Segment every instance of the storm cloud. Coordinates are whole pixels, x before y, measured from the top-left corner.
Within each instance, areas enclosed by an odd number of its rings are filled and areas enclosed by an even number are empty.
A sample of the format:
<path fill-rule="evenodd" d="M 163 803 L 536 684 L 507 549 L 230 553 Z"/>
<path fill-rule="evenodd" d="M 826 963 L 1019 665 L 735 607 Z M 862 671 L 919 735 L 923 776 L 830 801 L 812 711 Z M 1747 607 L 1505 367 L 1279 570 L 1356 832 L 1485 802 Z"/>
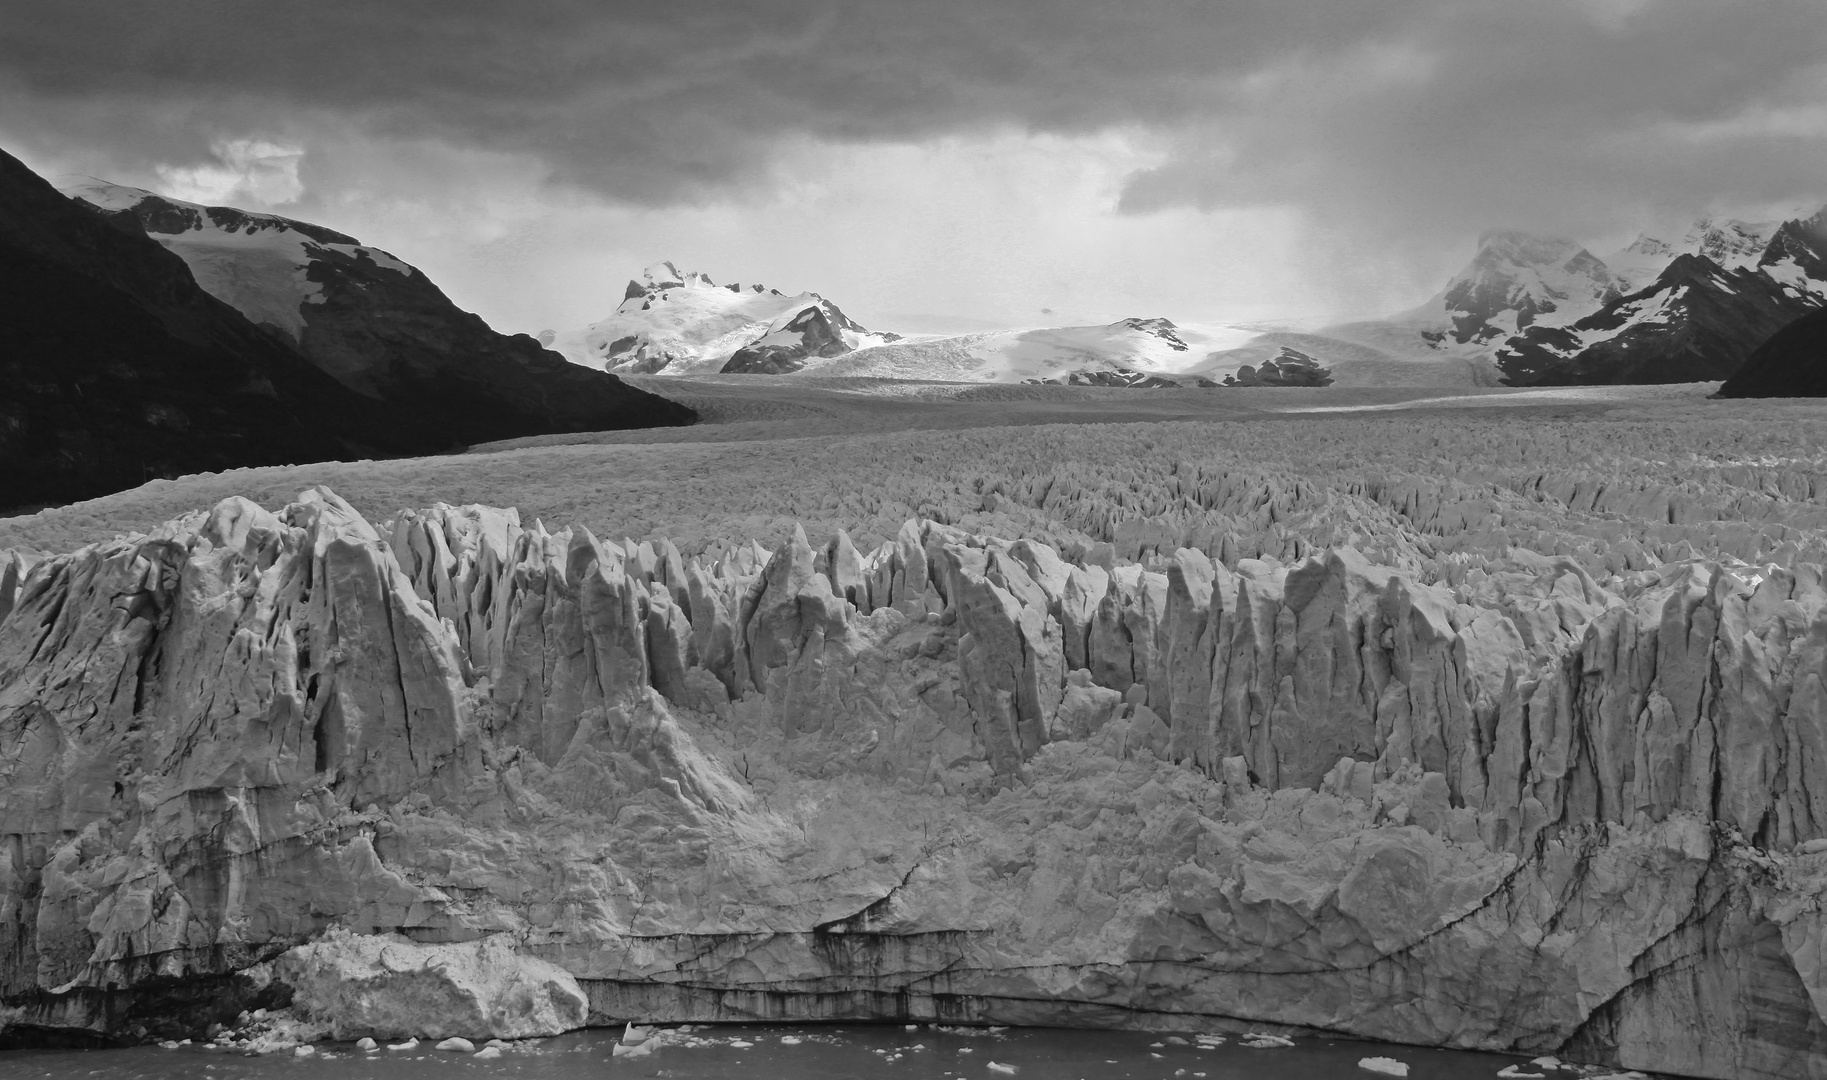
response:
<path fill-rule="evenodd" d="M 759 0 L 738 3 L 426 2 L 281 4 L 191 0 L 134 8 L 88 0 L 7 0 L 0 42 L 0 138 L 61 160 L 83 146 L 124 170 L 220 169 L 227 139 L 312 152 L 329 143 L 419 143 L 509 156 L 538 167 L 549 182 L 632 207 L 705 206 L 767 193 L 826 147 L 910 144 L 1000 132 L 1074 137 L 1121 131 L 1152 155 L 1117 184 L 1109 208 L 1137 216 L 1178 208 L 1292 207 L 1350 244 L 1458 245 L 1493 223 L 1584 234 L 1638 217 L 1818 202 L 1827 170 L 1827 25 L 1817 0 L 1385 0 L 1372 3 L 1302 0 L 1090 2 L 1083 0 L 930 0 L 889 4 Z"/>

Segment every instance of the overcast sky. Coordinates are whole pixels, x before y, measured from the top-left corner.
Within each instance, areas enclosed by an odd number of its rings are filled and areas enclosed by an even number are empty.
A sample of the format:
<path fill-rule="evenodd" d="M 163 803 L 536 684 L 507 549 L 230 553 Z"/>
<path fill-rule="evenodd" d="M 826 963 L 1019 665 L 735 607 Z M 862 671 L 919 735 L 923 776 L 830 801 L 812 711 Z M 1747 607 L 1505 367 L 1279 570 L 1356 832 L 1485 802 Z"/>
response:
<path fill-rule="evenodd" d="M 724 280 L 820 291 L 872 328 L 918 331 L 977 320 L 1006 326 L 1149 315 L 1196 321 L 1378 312 L 1419 303 L 1468 257 L 1480 230 L 1499 225 L 1572 235 L 1598 252 L 1702 213 L 1775 215 L 1827 199 L 1827 10 L 1820 0 L 921 0 L 837 3 L 812 0 L 500 0 L 171 0 L 144 6 L 87 0 L 0 0 L 0 145 L 43 173 L 87 173 L 183 197 L 290 214 L 355 234 L 423 268 L 459 302 L 508 332 L 579 325 L 608 314 L 641 266 L 664 258 Z"/>

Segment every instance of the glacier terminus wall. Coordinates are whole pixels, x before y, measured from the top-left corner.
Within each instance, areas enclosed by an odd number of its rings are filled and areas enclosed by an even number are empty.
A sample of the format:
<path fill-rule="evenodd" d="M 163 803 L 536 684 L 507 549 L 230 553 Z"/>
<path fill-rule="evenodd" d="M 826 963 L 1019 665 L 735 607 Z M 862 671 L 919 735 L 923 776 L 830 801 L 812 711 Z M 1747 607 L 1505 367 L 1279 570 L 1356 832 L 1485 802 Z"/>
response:
<path fill-rule="evenodd" d="M 1290 564 L 1183 549 L 1123 562 L 1110 546 L 1011 541 L 917 519 L 873 551 L 804 536 L 687 560 L 675 548 L 523 525 L 512 510 L 441 505 L 374 525 L 322 487 L 275 512 L 235 498 L 152 531 L 49 557 L 0 552 L 0 1022 L 22 1032 L 131 1036 L 282 988 L 327 1010 L 299 950 L 370 941 L 512 952 L 566 1021 L 880 1018 L 1186 1029 L 1267 1024 L 1425 1045 L 1516 1051 L 1708 1076 L 1827 1076 L 1827 590 L 1821 567 L 1681 561 L 1596 578 L 1577 561 L 1516 548 L 1416 575 L 1339 546 Z"/>

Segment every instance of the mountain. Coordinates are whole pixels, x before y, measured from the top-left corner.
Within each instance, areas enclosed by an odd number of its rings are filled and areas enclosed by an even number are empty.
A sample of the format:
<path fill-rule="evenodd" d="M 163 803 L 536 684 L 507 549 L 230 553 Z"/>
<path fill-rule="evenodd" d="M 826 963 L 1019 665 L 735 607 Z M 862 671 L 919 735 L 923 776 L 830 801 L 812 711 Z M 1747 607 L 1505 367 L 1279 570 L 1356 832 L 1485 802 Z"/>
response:
<path fill-rule="evenodd" d="M 423 452 L 525 435 L 684 424 L 696 418 L 688 409 L 598 372 L 588 372 L 543 349 L 531 336 L 497 334 L 480 317 L 460 309 L 422 272 L 389 254 L 331 229 L 279 216 L 182 202 L 147 191 L 83 177 L 62 184 L 63 193 L 101 216 L 132 219 L 144 233 L 181 258 L 201 289 L 230 305 L 349 389 L 392 407 L 389 414 L 412 416 L 437 436 L 417 441 Z"/>
<path fill-rule="evenodd" d="M 895 334 L 872 335 L 828 301 L 818 297 L 815 302 L 797 310 L 790 310 L 774 319 L 763 335 L 734 352 L 722 368 L 721 373 L 785 374 L 800 370 L 817 359 L 840 356 L 870 344 L 900 340 Z"/>
<path fill-rule="evenodd" d="M 993 383 L 1054 382 L 1093 385 L 1139 386 L 1196 381 L 1197 375 L 1181 379 L 1213 349 L 1233 346 L 1256 336 L 1253 331 L 1225 325 L 1177 324 L 1167 319 L 1133 317 L 1102 325 L 1017 329 L 943 337 L 916 338 L 858 350 L 843 356 L 807 365 L 806 372 L 834 376 L 864 376 Z"/>
<path fill-rule="evenodd" d="M 0 507 L 57 504 L 136 486 L 149 479 L 242 466 L 419 453 L 443 448 L 453 440 L 350 390 L 198 286 L 183 260 L 150 238 L 135 217 L 97 215 L 72 202 L 10 155 L 0 151 L 0 294 L 8 299 L 0 324 Z"/>
<path fill-rule="evenodd" d="M 1676 242 L 1644 234 L 1603 260 L 1571 240 L 1507 231 L 1486 232 L 1472 261 L 1426 304 L 1388 318 L 1333 325 L 1306 335 L 1268 335 L 1249 346 L 1253 361 L 1277 347 L 1292 347 L 1335 369 L 1340 384 L 1432 385 L 1463 377 L 1480 384 L 1539 385 L 1646 383 L 1725 379 L 1774 331 L 1827 302 L 1827 223 L 1817 216 L 1777 223 L 1702 217 Z"/>
<path fill-rule="evenodd" d="M 1532 325 L 1563 323 L 1593 310 L 1620 292 L 1616 281 L 1603 262 L 1571 240 L 1533 236 L 1522 232 L 1502 230 L 1484 233 L 1472 263 L 1449 283 L 1439 301 L 1451 326 L 1450 337 L 1459 344 L 1482 343 Z"/>
<path fill-rule="evenodd" d="M 1719 390 L 1719 396 L 1729 398 L 1770 397 L 1827 397 L 1827 309 L 1822 309 L 1789 323 L 1757 348 Z"/>
<path fill-rule="evenodd" d="M 1494 359 L 1511 385 L 1652 383 L 1719 380 L 1731 377 L 1759 345 L 1787 325 L 1827 304 L 1827 213 L 1770 226 L 1731 220 L 1701 220 L 1684 239 L 1673 258 L 1652 281 L 1607 303 L 1600 310 L 1565 327 L 1531 327 L 1505 342 Z"/>
<path fill-rule="evenodd" d="M 648 266 L 640 280 L 630 281 L 619 306 L 609 317 L 576 331 L 541 333 L 540 340 L 575 364 L 621 373 L 680 375 L 720 372 L 734 360 L 736 372 L 783 373 L 808 360 L 899 340 L 899 335 L 872 332 L 846 317 L 834 304 L 815 293 L 803 292 L 790 296 L 758 284 L 718 286 L 704 273 L 679 271 L 671 261 Z"/>
<path fill-rule="evenodd" d="M 1567 327 L 1532 327 L 1507 341 L 1497 354 L 1497 362 L 1510 385 L 1574 385 L 1667 383 L 1721 380 L 1733 375 L 1756 346 L 1776 331 L 1821 304 L 1820 296 L 1787 289 L 1759 269 L 1729 268 L 1702 254 L 1681 254 L 1649 286 L 1623 296 Z"/>

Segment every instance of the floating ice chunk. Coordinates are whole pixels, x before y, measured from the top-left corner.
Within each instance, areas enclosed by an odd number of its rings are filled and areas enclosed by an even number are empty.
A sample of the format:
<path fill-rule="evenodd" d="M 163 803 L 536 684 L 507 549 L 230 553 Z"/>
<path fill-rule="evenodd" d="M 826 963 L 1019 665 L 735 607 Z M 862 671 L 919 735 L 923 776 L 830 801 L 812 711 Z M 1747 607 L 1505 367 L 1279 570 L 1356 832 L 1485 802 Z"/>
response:
<path fill-rule="evenodd" d="M 645 1042 L 655 1034 L 655 1030 L 652 1026 L 646 1027 L 637 1026 L 631 1022 L 625 1025 L 625 1029 L 621 1039 L 622 1044 L 630 1046 L 638 1045 Z"/>
<path fill-rule="evenodd" d="M 476 1048 L 472 1041 L 461 1037 L 449 1037 L 436 1044 L 435 1049 L 440 1051 L 457 1052 L 473 1054 Z"/>
<path fill-rule="evenodd" d="M 1497 1076 L 1506 1080 L 1542 1080 L 1546 1074 L 1542 1072 L 1533 1072 L 1523 1071 L 1519 1065 L 1512 1064 L 1499 1071 Z"/>
<path fill-rule="evenodd" d="M 1546 1069 L 1559 1069 L 1564 1067 L 1562 1062 L 1557 1057 L 1550 1055 L 1535 1057 L 1529 1064 Z"/>
<path fill-rule="evenodd" d="M 1285 1048 L 1294 1046 L 1293 1040 L 1283 1036 L 1266 1033 L 1248 1032 L 1242 1038 L 1242 1045 L 1251 1048 Z"/>
<path fill-rule="evenodd" d="M 309 1044 L 297 1046 L 294 1050 L 294 1055 L 298 1057 L 306 1057 L 314 1055 L 317 1052 L 315 1047 Z"/>
<path fill-rule="evenodd" d="M 1013 1075 L 1018 1071 L 1018 1066 L 1000 1063 L 993 1061 L 987 1062 L 987 1067 L 990 1071 L 1002 1074 Z"/>
<path fill-rule="evenodd" d="M 388 1044 L 387 1050 L 409 1050 L 415 1048 L 418 1044 L 418 1040 L 416 1038 L 410 1038 L 404 1042 L 396 1044 Z"/>
<path fill-rule="evenodd" d="M 357 1049 L 364 1051 L 374 1051 L 378 1049 L 378 1045 L 374 1039 L 370 1037 L 364 1037 L 356 1042 Z"/>
<path fill-rule="evenodd" d="M 618 1042 L 612 1049 L 612 1057 L 639 1057 L 646 1056 L 652 1053 L 654 1049 L 654 1045 L 648 1041 L 633 1045 Z"/>
<path fill-rule="evenodd" d="M 484 1048 L 476 1052 L 474 1056 L 477 1059 L 492 1059 L 502 1057 L 502 1052 L 500 1048 L 495 1046 L 485 1046 Z"/>
<path fill-rule="evenodd" d="M 754 1045 L 752 1042 L 743 1040 L 732 1040 L 729 1045 L 733 1047 L 745 1049 L 750 1048 Z"/>
<path fill-rule="evenodd" d="M 803 1039 L 797 1036 L 789 1035 L 781 1037 L 779 1041 L 784 1045 L 798 1045 L 802 1043 Z"/>
<path fill-rule="evenodd" d="M 1365 1070 L 1395 1077 L 1407 1077 L 1410 1067 L 1405 1063 L 1392 1058 L 1384 1057 L 1368 1057 L 1359 1060 L 1358 1066 Z"/>

